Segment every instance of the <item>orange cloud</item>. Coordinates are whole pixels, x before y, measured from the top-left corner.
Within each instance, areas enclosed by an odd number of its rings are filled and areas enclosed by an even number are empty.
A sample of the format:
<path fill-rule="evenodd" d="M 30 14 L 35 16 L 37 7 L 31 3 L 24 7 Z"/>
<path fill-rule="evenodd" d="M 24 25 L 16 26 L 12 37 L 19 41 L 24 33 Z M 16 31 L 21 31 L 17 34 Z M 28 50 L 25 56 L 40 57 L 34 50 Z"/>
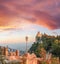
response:
<path fill-rule="evenodd" d="M 0 3 L 0 28 L 3 29 L 7 29 L 5 28 L 10 29 L 15 29 L 17 26 L 17 29 L 22 26 L 20 26 L 21 21 L 26 20 L 28 20 L 23 22 L 24 23 L 27 23 L 28 22 L 28 24 L 31 23 L 39 25 L 45 27 L 49 29 L 60 29 L 60 10 L 59 12 L 60 6 L 60 1 L 58 0 L 54 1 L 56 0 L 51 1 L 53 0 L 1 0 Z M 20 20 L 16 20 L 18 19 Z M 23 20 L 21 20 L 20 19 L 22 19 Z"/>

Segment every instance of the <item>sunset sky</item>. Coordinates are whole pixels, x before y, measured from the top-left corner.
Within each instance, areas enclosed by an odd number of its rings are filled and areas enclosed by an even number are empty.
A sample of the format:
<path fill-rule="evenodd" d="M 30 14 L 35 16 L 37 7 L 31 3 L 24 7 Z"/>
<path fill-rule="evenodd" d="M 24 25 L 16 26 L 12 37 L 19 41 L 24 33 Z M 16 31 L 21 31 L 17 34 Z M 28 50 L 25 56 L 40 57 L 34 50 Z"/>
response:
<path fill-rule="evenodd" d="M 0 0 L 0 43 L 12 43 L 10 42 L 14 43 L 18 43 L 25 42 L 25 36 L 27 35 L 29 38 L 29 42 L 33 42 L 36 34 L 39 30 L 41 33 L 45 33 L 44 32 L 50 35 L 60 35 L 60 0 Z"/>

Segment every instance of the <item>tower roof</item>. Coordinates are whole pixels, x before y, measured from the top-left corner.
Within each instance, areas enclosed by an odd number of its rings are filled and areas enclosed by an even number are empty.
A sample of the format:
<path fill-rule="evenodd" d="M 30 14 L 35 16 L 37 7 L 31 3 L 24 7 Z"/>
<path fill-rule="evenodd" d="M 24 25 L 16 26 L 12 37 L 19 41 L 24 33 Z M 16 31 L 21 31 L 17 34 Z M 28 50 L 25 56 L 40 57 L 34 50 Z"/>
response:
<path fill-rule="evenodd" d="M 36 36 L 37 37 L 41 37 L 41 33 L 39 31 Z"/>

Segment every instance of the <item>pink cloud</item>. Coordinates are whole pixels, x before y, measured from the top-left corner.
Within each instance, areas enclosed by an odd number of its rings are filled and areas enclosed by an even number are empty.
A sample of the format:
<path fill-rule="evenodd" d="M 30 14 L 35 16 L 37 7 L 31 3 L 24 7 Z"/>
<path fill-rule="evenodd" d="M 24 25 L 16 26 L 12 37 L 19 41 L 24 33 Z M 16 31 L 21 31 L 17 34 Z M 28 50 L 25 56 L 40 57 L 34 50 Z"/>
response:
<path fill-rule="evenodd" d="M 27 20 L 28 20 L 28 22 L 39 25 L 45 27 L 49 29 L 60 29 L 60 18 L 59 20 L 60 16 L 60 0 L 55 0 L 57 1 L 53 0 L 1 0 L 0 3 L 0 27 L 3 26 L 3 27 L 7 26 L 11 24 L 14 25 L 15 21 L 13 21 L 13 18 L 18 19 L 19 17 L 24 19 Z M 21 21 L 18 22 L 21 23 Z"/>

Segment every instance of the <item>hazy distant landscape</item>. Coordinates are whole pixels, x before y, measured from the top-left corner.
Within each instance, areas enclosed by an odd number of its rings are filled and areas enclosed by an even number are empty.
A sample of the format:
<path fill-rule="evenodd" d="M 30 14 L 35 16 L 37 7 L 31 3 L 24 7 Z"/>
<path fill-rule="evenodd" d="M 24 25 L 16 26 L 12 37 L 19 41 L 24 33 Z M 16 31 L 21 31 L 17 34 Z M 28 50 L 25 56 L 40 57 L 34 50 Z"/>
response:
<path fill-rule="evenodd" d="M 7 43 L 3 44 L 5 43 L 0 43 L 0 46 L 5 46 L 9 45 L 7 46 L 13 49 L 16 49 L 20 50 L 25 51 L 26 47 L 26 43 L 8 43 L 10 44 Z M 31 47 L 32 43 L 28 43 L 28 49 Z"/>

